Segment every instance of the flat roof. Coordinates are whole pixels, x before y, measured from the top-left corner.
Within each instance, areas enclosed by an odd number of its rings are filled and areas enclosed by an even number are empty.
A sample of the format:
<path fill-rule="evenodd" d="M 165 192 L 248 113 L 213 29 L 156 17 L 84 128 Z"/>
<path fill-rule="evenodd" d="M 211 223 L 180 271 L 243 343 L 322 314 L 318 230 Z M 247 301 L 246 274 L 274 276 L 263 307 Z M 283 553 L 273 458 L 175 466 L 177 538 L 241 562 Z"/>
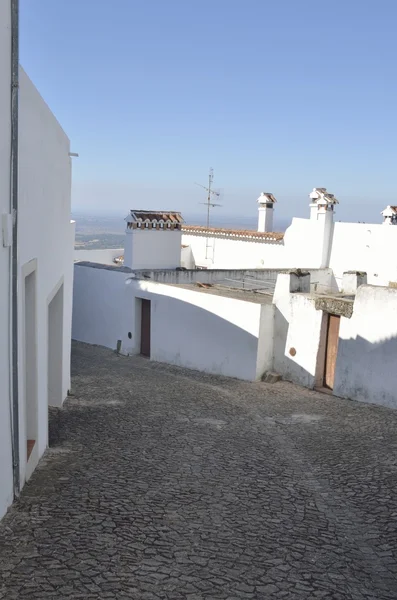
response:
<path fill-rule="evenodd" d="M 229 287 L 218 283 L 209 284 L 196 282 L 197 283 L 185 284 L 171 284 L 165 283 L 165 285 L 171 285 L 175 287 L 186 289 L 191 291 L 214 295 L 231 298 L 253 303 L 264 304 L 271 304 L 273 297 L 273 290 L 271 293 L 257 292 L 251 290 L 247 290 Z"/>

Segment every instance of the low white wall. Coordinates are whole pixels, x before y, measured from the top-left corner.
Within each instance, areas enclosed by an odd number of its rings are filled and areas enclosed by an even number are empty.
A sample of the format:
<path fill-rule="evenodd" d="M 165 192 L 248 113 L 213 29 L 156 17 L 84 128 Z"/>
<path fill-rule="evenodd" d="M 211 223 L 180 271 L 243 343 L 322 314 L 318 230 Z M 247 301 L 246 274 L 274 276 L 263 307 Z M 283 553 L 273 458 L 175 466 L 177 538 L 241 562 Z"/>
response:
<path fill-rule="evenodd" d="M 353 316 L 349 319 L 341 317 L 339 344 L 335 377 L 334 394 L 340 396 L 381 405 L 397 408 L 397 379 L 396 375 L 397 355 L 397 289 L 364 285 L 358 289 L 354 304 Z"/>
<path fill-rule="evenodd" d="M 121 351 L 128 354 L 140 352 L 140 315 L 138 298 L 151 299 L 151 359 L 217 374 L 252 380 L 260 377 L 264 371 L 271 369 L 273 336 L 273 305 L 266 306 L 211 294 L 197 292 L 183 288 L 138 280 L 125 285 L 130 276 L 129 271 L 75 263 L 74 303 L 72 337 L 77 340 L 116 349 L 117 340 L 121 340 Z"/>
<path fill-rule="evenodd" d="M 124 255 L 124 248 L 120 248 L 116 249 L 75 249 L 74 254 L 74 261 L 86 261 L 98 263 L 108 265 L 115 265 L 114 260 L 116 258 Z"/>
<path fill-rule="evenodd" d="M 10 407 L 10 361 L 11 357 L 10 316 L 10 248 L 3 248 L 2 229 L 0 225 L 0 379 L 0 520 L 5 513 L 13 498 L 13 480 L 12 465 Z M 11 79 L 11 27 L 10 2 L 0 2 L 0 215 L 10 213 L 10 176 L 11 110 L 10 101 Z"/>
<path fill-rule="evenodd" d="M 129 340 L 128 332 L 132 330 L 134 318 L 133 311 L 133 304 L 130 287 L 125 282 L 128 276 L 123 270 L 100 268 L 88 267 L 75 263 L 74 287 L 73 292 L 73 306 L 72 339 L 88 343 L 100 345 L 116 350 L 118 340 L 122 340 L 122 351 L 127 354 L 133 352 L 134 340 Z"/>
<path fill-rule="evenodd" d="M 133 284 L 136 297 L 151 300 L 151 360 L 173 364 L 210 373 L 250 380 L 254 380 L 262 375 L 261 369 L 266 370 L 272 344 L 272 329 L 273 309 L 270 305 L 262 309 L 262 305 L 231 298 L 197 292 L 181 288 L 139 281 Z M 262 334 L 266 329 L 266 322 L 269 322 L 269 336 L 262 335 L 262 344 L 260 360 L 258 365 L 258 341 L 262 321 Z"/>
<path fill-rule="evenodd" d="M 182 244 L 190 246 L 196 266 L 202 266 L 213 269 L 240 269 L 273 268 L 284 267 L 284 248 L 282 244 L 273 242 L 266 243 L 249 240 L 244 240 L 229 238 L 221 236 L 213 236 L 209 237 L 209 247 L 207 252 L 206 247 L 207 237 L 202 234 L 182 234 Z M 206 260 L 206 253 L 208 257 Z"/>

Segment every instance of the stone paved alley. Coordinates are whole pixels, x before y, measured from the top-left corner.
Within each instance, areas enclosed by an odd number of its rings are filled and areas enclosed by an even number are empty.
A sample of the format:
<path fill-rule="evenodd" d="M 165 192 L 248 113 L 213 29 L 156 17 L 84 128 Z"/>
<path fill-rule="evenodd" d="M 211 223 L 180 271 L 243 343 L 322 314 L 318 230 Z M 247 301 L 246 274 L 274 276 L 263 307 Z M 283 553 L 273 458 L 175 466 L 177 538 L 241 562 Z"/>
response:
<path fill-rule="evenodd" d="M 397 598 L 397 412 L 322 395 L 288 384 L 246 383 L 153 363 L 139 357 L 124 359 L 105 349 L 76 343 L 73 360 L 73 395 L 54 417 L 50 435 L 53 444 L 19 500 L 0 524 L 0 599 L 25 599 L 215 599 L 286 598 L 378 599 Z"/>

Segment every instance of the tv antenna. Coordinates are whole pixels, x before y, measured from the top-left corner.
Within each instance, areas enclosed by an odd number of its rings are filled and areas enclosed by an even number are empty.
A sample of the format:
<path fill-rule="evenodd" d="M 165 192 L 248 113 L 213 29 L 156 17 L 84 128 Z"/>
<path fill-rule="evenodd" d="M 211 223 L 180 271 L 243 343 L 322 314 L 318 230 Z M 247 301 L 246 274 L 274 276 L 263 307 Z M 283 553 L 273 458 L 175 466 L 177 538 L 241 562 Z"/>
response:
<path fill-rule="evenodd" d="M 212 189 L 212 186 L 214 178 L 214 173 L 213 168 L 210 168 L 209 173 L 208 183 L 208 187 L 205 186 L 199 183 L 195 182 L 195 184 L 201 187 L 207 191 L 207 202 L 199 203 L 207 206 L 207 221 L 206 225 L 208 230 L 210 223 L 210 209 L 216 207 L 221 207 L 222 205 L 212 201 L 212 197 L 220 198 L 220 193 Z"/>

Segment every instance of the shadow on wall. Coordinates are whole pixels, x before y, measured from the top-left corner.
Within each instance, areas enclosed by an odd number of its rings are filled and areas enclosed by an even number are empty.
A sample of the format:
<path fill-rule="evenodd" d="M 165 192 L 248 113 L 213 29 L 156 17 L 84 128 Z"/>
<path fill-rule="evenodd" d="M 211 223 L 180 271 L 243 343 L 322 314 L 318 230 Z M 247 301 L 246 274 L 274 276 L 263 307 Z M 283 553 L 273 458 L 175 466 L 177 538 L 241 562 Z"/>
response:
<path fill-rule="evenodd" d="M 246 323 L 246 328 L 259 331 L 261 306 L 247 303 L 247 308 L 237 314 L 237 308 L 231 304 L 229 308 L 224 310 L 230 310 L 230 318 L 222 317 L 194 304 L 167 296 L 157 295 L 153 293 L 148 294 L 142 291 L 136 293 L 140 297 L 152 300 L 151 323 L 151 360 L 173 364 L 210 373 L 250 380 L 255 380 L 257 371 L 258 337 L 241 326 Z M 231 319 L 235 319 L 239 324 L 233 323 Z M 256 305 L 259 310 L 251 310 Z M 268 343 L 273 344 L 271 338 Z"/>
<path fill-rule="evenodd" d="M 397 335 L 374 344 L 359 336 L 353 339 L 340 339 L 339 343 L 335 378 L 334 395 L 397 409 Z"/>
<path fill-rule="evenodd" d="M 273 353 L 274 351 L 273 366 L 274 370 L 281 375 L 283 379 L 293 382 L 308 388 L 313 388 L 315 385 L 315 372 L 311 373 L 299 363 L 301 353 L 307 353 L 308 339 L 302 338 L 301 342 L 298 347 L 287 347 L 288 334 L 290 325 L 287 320 L 279 309 L 275 306 L 274 342 Z M 317 363 L 317 353 L 316 351 L 315 366 Z M 295 355 L 298 358 L 294 359 Z"/>
<path fill-rule="evenodd" d="M 353 339 L 345 339 L 339 338 L 333 395 L 359 401 L 393 408 L 397 408 L 397 335 L 376 343 L 371 342 L 359 336 Z M 280 373 L 284 379 L 312 389 L 318 384 L 317 375 L 323 372 L 325 357 L 325 348 L 322 353 L 319 343 L 313 342 L 311 363 L 314 367 L 311 372 L 296 362 L 289 354 L 289 350 L 297 350 L 296 358 L 300 352 L 304 351 L 310 354 L 310 330 L 305 339 L 303 337 L 300 348 L 287 348 L 288 330 L 289 324 L 277 308 L 275 315 L 274 362 L 274 370 Z"/>

